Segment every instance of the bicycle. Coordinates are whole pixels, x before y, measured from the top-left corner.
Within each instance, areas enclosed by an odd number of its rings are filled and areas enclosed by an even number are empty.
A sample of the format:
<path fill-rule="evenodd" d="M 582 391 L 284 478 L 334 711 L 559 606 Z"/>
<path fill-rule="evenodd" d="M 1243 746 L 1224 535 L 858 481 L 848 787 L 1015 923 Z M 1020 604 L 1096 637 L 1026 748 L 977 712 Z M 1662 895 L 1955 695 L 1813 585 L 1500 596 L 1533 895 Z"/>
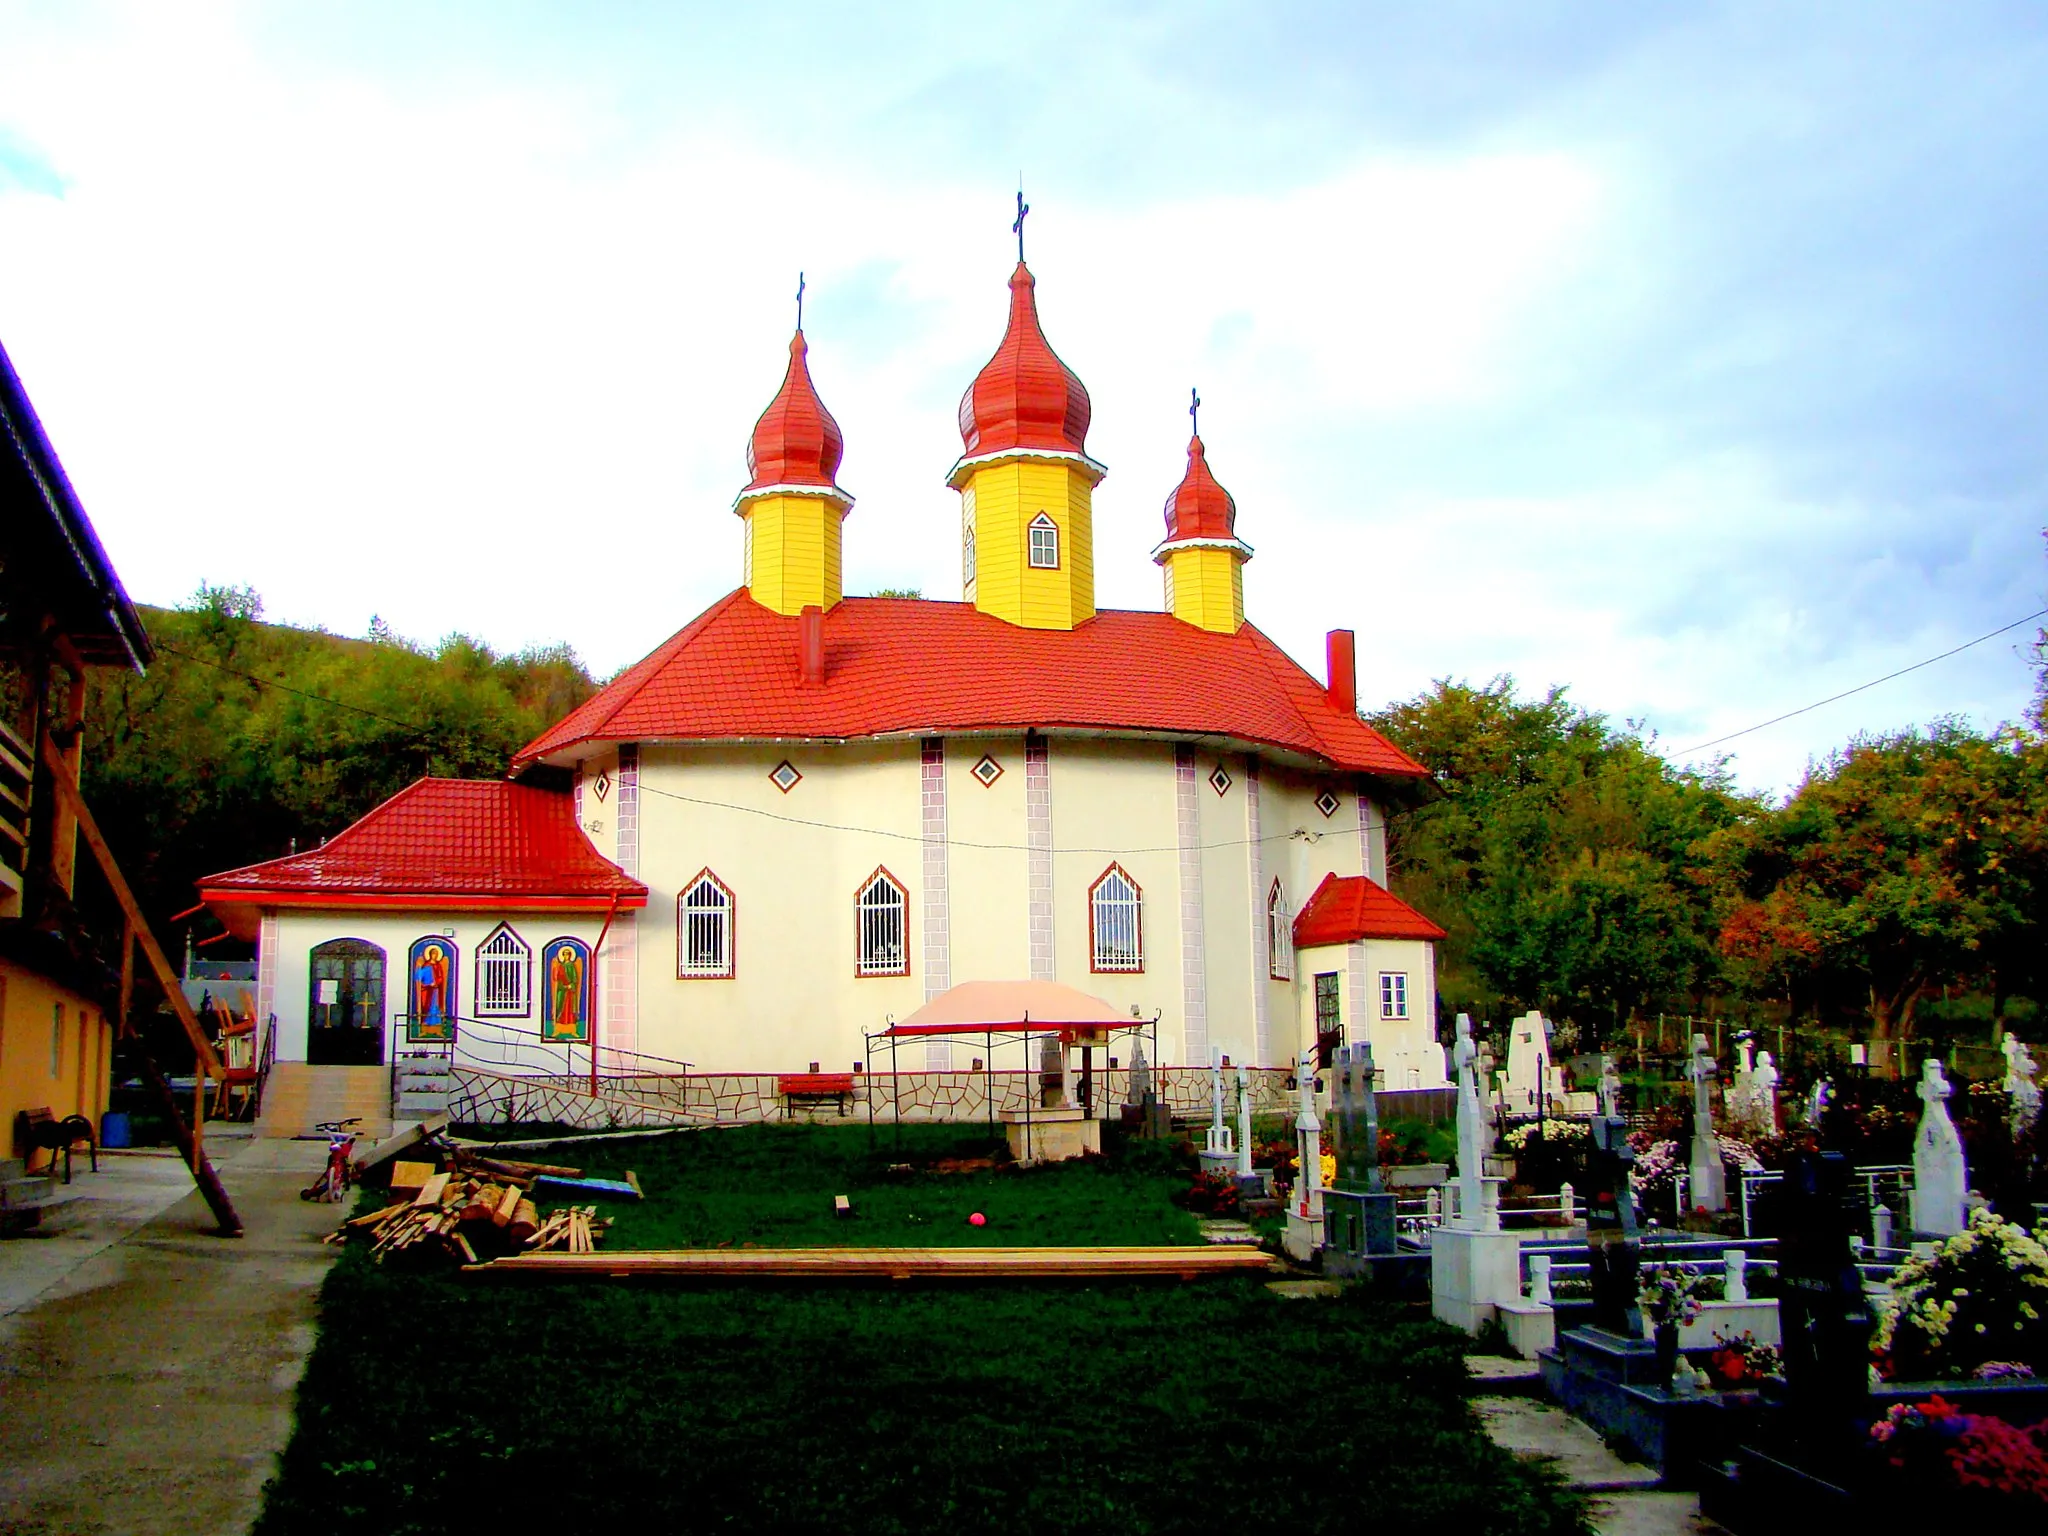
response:
<path fill-rule="evenodd" d="M 344 1120 L 318 1123 L 314 1129 L 327 1135 L 329 1140 L 327 1163 L 316 1180 L 300 1193 L 301 1200 L 339 1202 L 346 1198 L 347 1190 L 355 1183 L 355 1172 L 351 1157 L 359 1132 L 361 1117 L 351 1117 Z"/>

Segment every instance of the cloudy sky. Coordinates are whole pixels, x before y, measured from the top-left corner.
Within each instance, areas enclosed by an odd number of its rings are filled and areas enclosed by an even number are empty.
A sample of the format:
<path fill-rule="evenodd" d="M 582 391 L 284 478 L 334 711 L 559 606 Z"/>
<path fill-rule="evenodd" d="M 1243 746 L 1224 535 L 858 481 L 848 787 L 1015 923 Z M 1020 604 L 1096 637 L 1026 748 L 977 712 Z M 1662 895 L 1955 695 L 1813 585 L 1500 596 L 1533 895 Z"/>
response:
<path fill-rule="evenodd" d="M 1188 386 L 1199 384 L 1211 464 L 1239 502 L 1251 617 L 1317 671 L 1325 628 L 1358 629 L 1364 700 L 1409 696 L 1440 675 L 1554 685 L 1683 749 L 1918 661 L 2044 606 L 2048 13 L 2032 5 L 894 5 L 0 3 L 0 331 L 112 556 L 138 600 L 174 604 L 203 580 L 256 586 L 271 617 L 360 635 L 374 614 L 423 639 L 462 629 L 504 649 L 567 639 L 601 675 L 636 659 L 740 579 L 736 494 L 750 425 L 780 381 L 800 268 L 815 379 L 846 433 L 847 585 L 958 596 L 955 401 L 1001 335 L 1019 172 L 1047 334 L 1094 396 L 1099 600 L 1156 608 L 1161 504 L 1183 471 Z M 1959 712 L 1984 725 L 2017 715 L 2030 691 L 2022 631 L 1729 745 L 1744 784 L 1780 789 L 1847 735 Z"/>

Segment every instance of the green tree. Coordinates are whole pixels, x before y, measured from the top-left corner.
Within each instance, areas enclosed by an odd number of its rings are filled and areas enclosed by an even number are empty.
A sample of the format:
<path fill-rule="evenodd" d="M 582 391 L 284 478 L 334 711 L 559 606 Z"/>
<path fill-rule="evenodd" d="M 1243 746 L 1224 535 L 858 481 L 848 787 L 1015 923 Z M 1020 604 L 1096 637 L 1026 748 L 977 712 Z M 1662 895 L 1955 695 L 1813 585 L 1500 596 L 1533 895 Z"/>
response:
<path fill-rule="evenodd" d="M 1735 793 L 1722 765 L 1703 773 L 1672 768 L 1639 731 L 1576 707 L 1559 687 L 1536 699 L 1517 698 L 1512 678 L 1502 676 L 1483 686 L 1446 680 L 1371 717 L 1374 725 L 1432 769 L 1435 797 L 1390 818 L 1390 862 L 1401 893 L 1446 926 L 1442 991 L 1448 1004 L 1538 1006 L 1612 1033 L 1654 1002 L 1686 999 L 1719 981 L 1710 844 L 1714 835 L 1760 812 L 1758 802 Z"/>
<path fill-rule="evenodd" d="M 180 610 L 143 610 L 160 657 L 146 676 L 109 673 L 95 678 L 87 716 L 86 793 L 153 922 L 190 905 L 195 881 L 206 874 L 317 845 L 423 774 L 469 777 L 500 775 L 516 749 L 592 694 L 595 685 L 572 651 L 561 645 L 500 657 L 474 638 L 454 634 L 430 649 L 401 639 L 379 621 L 368 641 L 263 623 L 261 598 L 249 588 L 205 586 Z"/>
<path fill-rule="evenodd" d="M 2009 987 L 2039 948 L 2048 754 L 2037 734 L 2007 729 L 1987 736 L 1946 719 L 1925 730 L 1859 738 L 1812 770 L 1782 811 L 1729 830 L 1719 850 L 1732 886 L 1719 945 L 1751 986 L 1808 1001 L 1819 1011 L 1853 997 L 1878 1042 L 1903 1042 L 1913 1036 L 1916 1007 L 1931 987 L 1950 981 L 1986 982 L 1996 990 Z"/>

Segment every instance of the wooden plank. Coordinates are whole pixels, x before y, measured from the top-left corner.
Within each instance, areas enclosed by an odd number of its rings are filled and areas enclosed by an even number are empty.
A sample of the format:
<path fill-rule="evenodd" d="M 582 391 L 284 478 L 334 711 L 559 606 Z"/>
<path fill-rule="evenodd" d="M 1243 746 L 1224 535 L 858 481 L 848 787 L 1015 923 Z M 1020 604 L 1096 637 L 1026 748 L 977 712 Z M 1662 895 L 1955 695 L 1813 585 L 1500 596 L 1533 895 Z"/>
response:
<path fill-rule="evenodd" d="M 195 1051 L 200 1074 L 217 1080 L 225 1077 L 225 1069 L 184 994 L 182 986 L 148 924 L 110 848 L 97 825 L 62 754 L 46 733 L 40 741 L 41 754 L 61 799 L 76 817 L 79 831 L 84 836 L 166 998 Z"/>
<path fill-rule="evenodd" d="M 544 1253 L 517 1254 L 480 1267 L 474 1272 L 555 1275 L 674 1275 L 710 1278 L 889 1278 L 893 1279 L 996 1278 L 1195 1278 L 1272 1272 L 1277 1262 L 1259 1250 L 1174 1247 L 892 1249 L 878 1248 L 725 1249 Z"/>
<path fill-rule="evenodd" d="M 416 1194 L 437 1171 L 433 1163 L 400 1160 L 393 1163 L 390 1188 L 394 1195 L 403 1192 Z"/>
<path fill-rule="evenodd" d="M 366 1171 L 395 1158 L 446 1129 L 446 1115 L 436 1115 L 396 1132 L 385 1138 L 358 1160 L 359 1167 Z"/>
<path fill-rule="evenodd" d="M 426 1207 L 438 1205 L 451 1177 L 449 1173 L 437 1173 L 428 1178 L 413 1202 L 417 1206 Z"/>

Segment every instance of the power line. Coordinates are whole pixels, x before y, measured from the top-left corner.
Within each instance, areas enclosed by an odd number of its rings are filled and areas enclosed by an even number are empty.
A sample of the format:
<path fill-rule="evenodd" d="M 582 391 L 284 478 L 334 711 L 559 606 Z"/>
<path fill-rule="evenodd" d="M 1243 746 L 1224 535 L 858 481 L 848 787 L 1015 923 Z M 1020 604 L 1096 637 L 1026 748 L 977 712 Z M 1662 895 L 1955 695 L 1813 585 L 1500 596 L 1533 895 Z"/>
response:
<path fill-rule="evenodd" d="M 340 700 L 299 689 L 275 679 L 261 677 L 182 650 L 158 640 L 154 642 L 156 649 L 264 688 L 272 688 L 306 699 L 425 734 L 430 728 L 417 722 L 400 719 Z"/>
<path fill-rule="evenodd" d="M 1674 750 L 1669 756 L 1686 756 L 1764 729 L 1934 664 L 2048 615 L 2048 608 L 2044 608 L 1948 650 L 1880 677 L 1759 723 L 1694 746 Z"/>

